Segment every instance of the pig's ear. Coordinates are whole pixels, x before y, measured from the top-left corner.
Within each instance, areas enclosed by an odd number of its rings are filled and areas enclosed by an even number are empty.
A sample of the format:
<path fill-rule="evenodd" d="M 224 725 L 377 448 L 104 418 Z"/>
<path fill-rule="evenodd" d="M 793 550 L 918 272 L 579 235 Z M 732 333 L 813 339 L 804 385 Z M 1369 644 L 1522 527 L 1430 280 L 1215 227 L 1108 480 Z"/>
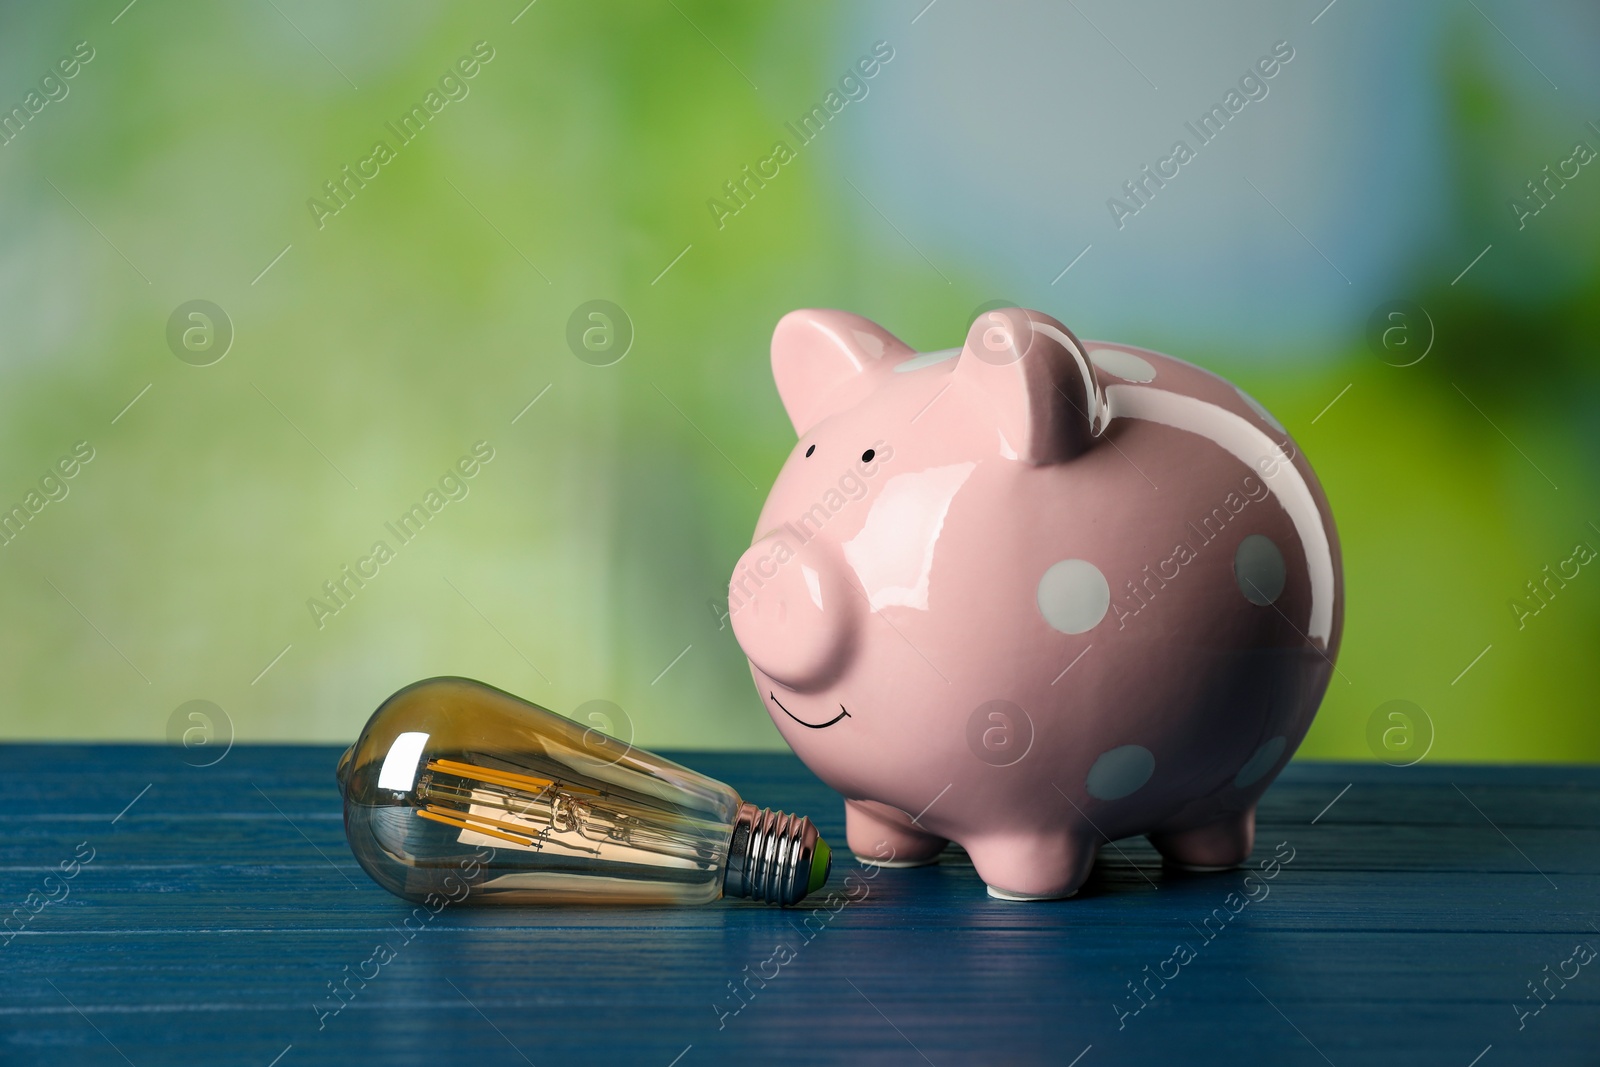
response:
<path fill-rule="evenodd" d="M 798 434 L 802 435 L 823 418 L 859 400 L 875 369 L 891 367 L 914 353 L 910 348 L 883 328 L 861 316 L 837 310 L 802 309 L 785 314 L 775 329 L 771 349 L 773 374 L 780 398 Z"/>
<path fill-rule="evenodd" d="M 954 373 L 954 382 L 991 410 L 1003 439 L 1021 460 L 1037 465 L 1066 461 L 1084 452 L 1104 429 L 1107 413 L 1103 391 L 1078 340 L 1058 321 L 1042 313 L 1013 308 L 986 312 L 971 325 Z"/>

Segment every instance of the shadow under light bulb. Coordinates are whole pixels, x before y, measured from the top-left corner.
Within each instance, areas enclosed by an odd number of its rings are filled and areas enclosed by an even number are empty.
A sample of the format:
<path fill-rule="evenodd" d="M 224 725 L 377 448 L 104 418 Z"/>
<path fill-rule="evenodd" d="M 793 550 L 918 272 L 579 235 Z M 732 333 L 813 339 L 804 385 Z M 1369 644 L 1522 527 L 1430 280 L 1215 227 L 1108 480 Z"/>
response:
<path fill-rule="evenodd" d="M 379 707 L 337 766 L 347 838 L 362 868 L 381 886 L 410 901 L 445 900 L 484 904 L 701 904 L 727 895 L 792 905 L 826 883 L 831 852 L 809 819 L 753 807 L 729 786 L 487 685 L 464 678 L 434 678 L 402 688 Z"/>

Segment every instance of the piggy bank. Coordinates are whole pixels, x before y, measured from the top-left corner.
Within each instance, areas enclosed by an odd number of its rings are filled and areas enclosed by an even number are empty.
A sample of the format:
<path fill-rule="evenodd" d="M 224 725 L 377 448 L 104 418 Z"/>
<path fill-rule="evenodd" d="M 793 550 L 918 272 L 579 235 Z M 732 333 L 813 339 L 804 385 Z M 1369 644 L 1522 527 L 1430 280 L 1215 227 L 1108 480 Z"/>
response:
<path fill-rule="evenodd" d="M 1129 345 L 1080 341 L 1053 317 L 1014 308 L 979 316 L 961 348 L 918 353 L 870 320 L 837 310 L 796 310 L 779 321 L 772 343 L 772 368 L 780 399 L 799 436 L 761 511 L 754 542 L 736 564 L 729 586 L 730 621 L 765 706 L 790 747 L 845 800 L 849 847 L 862 862 L 905 867 L 935 861 L 948 841 L 962 845 L 992 896 L 1018 901 L 1070 897 L 1084 880 L 1102 843 L 1142 833 L 1171 865 L 1210 870 L 1241 864 L 1252 852 L 1256 803 L 1306 734 L 1333 670 L 1342 628 L 1342 574 L 1336 531 L 1317 478 L 1283 427 L 1264 407 L 1227 381 L 1187 362 Z"/>

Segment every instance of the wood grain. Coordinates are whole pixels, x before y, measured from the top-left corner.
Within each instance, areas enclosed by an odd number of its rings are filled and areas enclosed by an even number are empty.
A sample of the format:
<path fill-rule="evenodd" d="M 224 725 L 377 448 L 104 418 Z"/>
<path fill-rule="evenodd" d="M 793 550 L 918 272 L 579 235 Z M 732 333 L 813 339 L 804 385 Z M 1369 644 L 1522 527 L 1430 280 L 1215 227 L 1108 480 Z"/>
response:
<path fill-rule="evenodd" d="M 728 902 L 687 910 L 447 909 L 410 936 L 397 928 L 410 909 L 366 879 L 344 844 L 331 747 L 239 746 L 212 768 L 187 767 L 174 749 L 150 746 L 0 745 L 6 832 L 0 836 L 0 905 L 29 916 L 29 894 L 65 894 L 1 942 L 0 1064 L 186 1064 L 420 1064 L 481 1065 L 783 1063 L 1073 1064 L 1326 1064 L 1509 1064 L 1600 1064 L 1600 960 L 1583 967 L 1536 1016 L 1528 987 L 1561 968 L 1581 940 L 1600 950 L 1600 768 L 1292 764 L 1263 801 L 1255 863 L 1286 841 L 1294 856 L 1241 907 L 1245 871 L 1190 876 L 1166 869 L 1142 840 L 1107 847 L 1086 889 L 1072 901 L 1025 906 L 992 901 L 958 849 L 927 869 L 876 872 L 863 899 L 823 914 Z M 790 755 L 680 752 L 673 758 L 731 783 L 751 802 L 808 813 L 843 851 L 841 803 Z M 395 955 L 342 1003 L 327 986 L 361 970 L 382 941 Z M 1128 983 L 1173 970 L 1140 1010 Z M 842 852 L 828 889 L 865 874 Z M 89 848 L 95 857 L 64 881 L 60 865 Z M 728 989 L 752 973 L 743 1007 Z M 1194 954 L 1181 966 L 1168 962 L 1181 942 Z"/>

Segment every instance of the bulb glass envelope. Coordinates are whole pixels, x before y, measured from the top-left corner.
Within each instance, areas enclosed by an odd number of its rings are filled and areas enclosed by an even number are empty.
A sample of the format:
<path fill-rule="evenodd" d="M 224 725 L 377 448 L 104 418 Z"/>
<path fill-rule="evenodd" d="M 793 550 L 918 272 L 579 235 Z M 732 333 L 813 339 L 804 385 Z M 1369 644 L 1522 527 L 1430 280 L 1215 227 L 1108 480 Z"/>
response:
<path fill-rule="evenodd" d="M 381 885 L 405 899 L 514 904 L 568 903 L 699 904 L 721 896 L 730 838 L 742 800 L 728 786 L 491 687 L 464 678 L 436 678 L 412 684 L 380 706 L 338 766 L 348 840 L 363 869 Z"/>

